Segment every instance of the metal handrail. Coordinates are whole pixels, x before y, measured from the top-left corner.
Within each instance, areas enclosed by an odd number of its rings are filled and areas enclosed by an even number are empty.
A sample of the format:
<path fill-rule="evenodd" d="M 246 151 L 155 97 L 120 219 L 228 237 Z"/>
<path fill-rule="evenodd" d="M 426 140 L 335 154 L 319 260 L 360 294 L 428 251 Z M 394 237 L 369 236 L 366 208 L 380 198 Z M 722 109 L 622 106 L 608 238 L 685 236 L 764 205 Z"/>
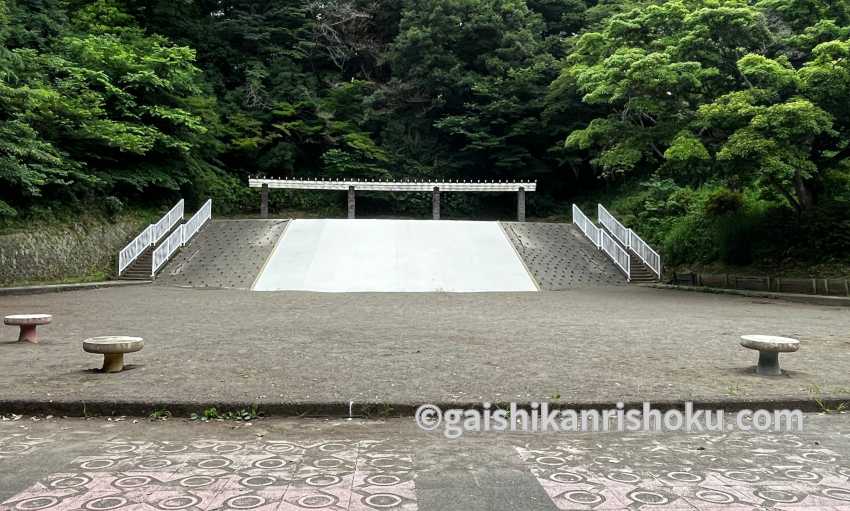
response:
<path fill-rule="evenodd" d="M 152 244 L 156 244 L 164 236 L 184 217 L 184 206 L 185 202 L 182 198 L 178 203 L 155 224 L 153 228 L 153 235 Z"/>
<path fill-rule="evenodd" d="M 573 204 L 572 209 L 573 223 L 577 225 L 584 235 L 592 241 L 597 248 L 601 246 L 601 239 L 600 234 L 601 230 L 583 213 L 579 207 Z"/>
<path fill-rule="evenodd" d="M 152 225 L 149 225 L 135 238 L 125 247 L 119 252 L 119 274 L 123 273 L 132 262 L 151 245 L 152 229 Z"/>
<path fill-rule="evenodd" d="M 188 242 L 212 216 L 211 199 L 208 199 L 190 219 L 174 231 L 154 252 L 151 271 L 151 276 L 154 277 L 159 270 L 166 264 L 177 250 Z"/>
<path fill-rule="evenodd" d="M 184 227 L 182 226 L 170 234 L 163 243 L 154 250 L 153 257 L 151 274 L 152 278 L 156 273 L 170 258 L 183 244 Z"/>
<path fill-rule="evenodd" d="M 629 248 L 629 240 L 628 229 L 621 223 L 603 206 L 599 203 L 598 208 L 598 218 L 600 223 L 621 243 L 625 246 Z"/>
<path fill-rule="evenodd" d="M 631 229 L 626 227 L 620 222 L 603 206 L 599 203 L 598 208 L 598 215 L 600 223 L 623 245 L 634 252 L 659 278 L 661 277 L 662 265 L 661 256 L 635 232 Z"/>
<path fill-rule="evenodd" d="M 602 244 L 601 245 L 602 250 L 609 256 L 620 269 L 624 271 L 629 281 L 631 276 L 630 269 L 630 261 L 631 259 L 628 252 L 605 231 L 603 230 L 601 233 Z"/>
<path fill-rule="evenodd" d="M 133 240 L 119 252 L 119 262 L 118 275 L 122 273 L 143 253 L 151 246 L 154 245 L 178 223 L 182 219 L 184 212 L 184 200 L 182 199 L 174 206 L 154 224 L 149 225 Z"/>
<path fill-rule="evenodd" d="M 211 206 L 212 202 L 209 198 L 199 209 L 183 226 L 183 239 L 182 244 L 184 245 L 189 242 L 206 222 L 211 219 L 212 215 Z"/>
<path fill-rule="evenodd" d="M 654 250 L 631 229 L 629 229 L 629 248 L 634 251 L 647 266 L 660 278 L 661 276 L 661 256 Z"/>

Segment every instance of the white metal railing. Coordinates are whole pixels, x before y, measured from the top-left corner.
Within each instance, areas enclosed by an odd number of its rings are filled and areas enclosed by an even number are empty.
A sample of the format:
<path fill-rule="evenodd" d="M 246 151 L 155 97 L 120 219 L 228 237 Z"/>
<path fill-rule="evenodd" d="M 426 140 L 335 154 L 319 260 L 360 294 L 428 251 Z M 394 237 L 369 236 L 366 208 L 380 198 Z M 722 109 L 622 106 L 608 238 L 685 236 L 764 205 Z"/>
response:
<path fill-rule="evenodd" d="M 152 225 L 149 225 L 133 240 L 123 249 L 119 252 L 119 275 L 142 253 L 151 245 L 152 229 Z"/>
<path fill-rule="evenodd" d="M 629 248 L 629 230 L 612 215 L 600 203 L 598 206 L 598 220 L 620 243 Z"/>
<path fill-rule="evenodd" d="M 601 236 L 600 238 L 601 229 L 596 226 L 580 209 L 579 207 L 574 204 L 572 206 L 572 211 L 573 223 L 576 224 L 583 233 L 587 237 L 593 242 L 595 246 L 600 247 L 601 243 Z"/>
<path fill-rule="evenodd" d="M 153 253 L 153 257 L 151 275 L 155 276 L 156 273 L 183 244 L 183 234 L 184 230 L 182 226 L 168 236 L 165 241 L 158 246 Z"/>
<path fill-rule="evenodd" d="M 122 273 L 149 247 L 155 244 L 176 224 L 182 219 L 184 212 L 184 200 L 182 199 L 173 207 L 156 223 L 148 226 L 132 241 L 119 252 L 119 262 L 118 275 Z"/>
<path fill-rule="evenodd" d="M 630 256 L 627 250 L 625 249 L 610 236 L 606 231 L 602 230 L 601 233 L 601 249 L 613 260 L 615 264 L 623 270 L 630 280 Z"/>
<path fill-rule="evenodd" d="M 182 244 L 185 245 L 212 216 L 211 206 L 212 204 L 211 199 L 208 199 L 190 219 L 182 226 L 183 234 Z"/>
<path fill-rule="evenodd" d="M 151 243 L 154 244 L 158 242 L 184 217 L 184 200 L 182 199 L 154 225 L 153 223 L 153 237 Z"/>
<path fill-rule="evenodd" d="M 212 210 L 211 209 L 212 203 L 210 198 L 202 206 L 188 221 L 178 228 L 162 243 L 154 250 L 151 271 L 151 277 L 155 276 L 157 272 L 172 256 L 178 249 L 189 241 L 212 216 Z"/>
<path fill-rule="evenodd" d="M 629 229 L 629 246 L 652 271 L 660 278 L 661 276 L 661 256 L 654 250 L 631 229 Z"/>
<path fill-rule="evenodd" d="M 601 224 L 625 247 L 634 251 L 643 262 L 660 278 L 662 268 L 660 255 L 654 250 L 638 235 L 631 229 L 626 227 L 621 223 L 603 206 L 599 203 L 598 208 L 598 217 Z"/>

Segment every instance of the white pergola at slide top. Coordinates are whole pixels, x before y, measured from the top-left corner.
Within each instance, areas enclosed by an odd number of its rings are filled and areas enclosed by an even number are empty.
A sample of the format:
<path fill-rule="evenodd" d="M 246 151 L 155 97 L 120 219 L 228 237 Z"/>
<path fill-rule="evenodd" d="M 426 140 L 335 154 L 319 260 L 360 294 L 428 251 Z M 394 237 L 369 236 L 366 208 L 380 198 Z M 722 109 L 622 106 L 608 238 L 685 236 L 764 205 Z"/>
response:
<path fill-rule="evenodd" d="M 352 186 L 358 191 L 420 191 L 427 192 L 432 191 L 436 188 L 443 192 L 457 191 L 468 192 L 507 192 L 523 190 L 529 192 L 536 191 L 536 181 L 451 181 L 399 181 L 353 180 L 303 179 L 287 179 L 249 178 L 249 188 L 261 188 L 264 184 L 270 188 L 287 189 L 344 190 L 349 190 Z"/>

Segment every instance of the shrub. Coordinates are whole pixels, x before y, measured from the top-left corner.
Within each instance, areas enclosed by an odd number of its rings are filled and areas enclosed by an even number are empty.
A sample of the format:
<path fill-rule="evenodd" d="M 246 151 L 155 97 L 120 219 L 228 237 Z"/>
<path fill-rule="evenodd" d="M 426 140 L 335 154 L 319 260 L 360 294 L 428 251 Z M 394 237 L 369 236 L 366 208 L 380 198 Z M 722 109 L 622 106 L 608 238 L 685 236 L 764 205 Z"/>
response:
<path fill-rule="evenodd" d="M 739 192 L 730 190 L 724 186 L 711 192 L 707 197 L 704 206 L 705 213 L 709 216 L 721 216 L 740 212 L 744 205 L 744 196 Z"/>
<path fill-rule="evenodd" d="M 107 196 L 104 200 L 103 206 L 107 214 L 112 218 L 113 218 L 124 210 L 124 204 L 118 197 L 112 196 Z"/>

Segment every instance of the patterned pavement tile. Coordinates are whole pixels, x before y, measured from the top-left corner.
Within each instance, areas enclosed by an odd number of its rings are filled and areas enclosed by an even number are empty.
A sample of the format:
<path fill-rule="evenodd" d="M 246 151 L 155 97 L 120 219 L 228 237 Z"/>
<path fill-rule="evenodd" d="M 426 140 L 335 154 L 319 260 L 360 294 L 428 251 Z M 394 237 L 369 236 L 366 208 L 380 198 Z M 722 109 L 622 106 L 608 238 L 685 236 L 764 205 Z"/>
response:
<path fill-rule="evenodd" d="M 793 435 L 755 435 L 746 437 L 731 435 L 690 435 L 678 442 L 669 440 L 663 444 L 638 435 L 602 444 L 576 439 L 565 440 L 541 449 L 516 447 L 519 456 L 558 509 L 662 509 L 666 510 L 761 509 L 835 509 L 850 504 L 850 469 L 841 454 L 824 448 L 815 448 Z M 712 454 L 702 453 L 701 445 L 711 445 Z"/>
<path fill-rule="evenodd" d="M 199 440 L 186 444 L 167 442 L 134 442 L 119 439 L 103 443 L 96 454 L 77 457 L 71 463 L 68 471 L 50 475 L 0 505 L 0 510 L 31 511 L 58 511 L 73 510 L 104 511 L 120 509 L 171 511 L 180 510 L 198 511 L 223 510 L 280 511 L 313 509 L 366 511 L 375 509 L 413 511 L 417 509 L 414 480 L 412 474 L 413 454 L 382 447 L 382 442 L 353 442 L 341 441 L 301 444 L 290 442 L 226 442 Z"/>
<path fill-rule="evenodd" d="M 0 436 L 0 460 L 31 454 L 35 451 L 50 444 L 55 441 L 49 436 L 34 436 L 23 433 L 14 433 Z"/>

